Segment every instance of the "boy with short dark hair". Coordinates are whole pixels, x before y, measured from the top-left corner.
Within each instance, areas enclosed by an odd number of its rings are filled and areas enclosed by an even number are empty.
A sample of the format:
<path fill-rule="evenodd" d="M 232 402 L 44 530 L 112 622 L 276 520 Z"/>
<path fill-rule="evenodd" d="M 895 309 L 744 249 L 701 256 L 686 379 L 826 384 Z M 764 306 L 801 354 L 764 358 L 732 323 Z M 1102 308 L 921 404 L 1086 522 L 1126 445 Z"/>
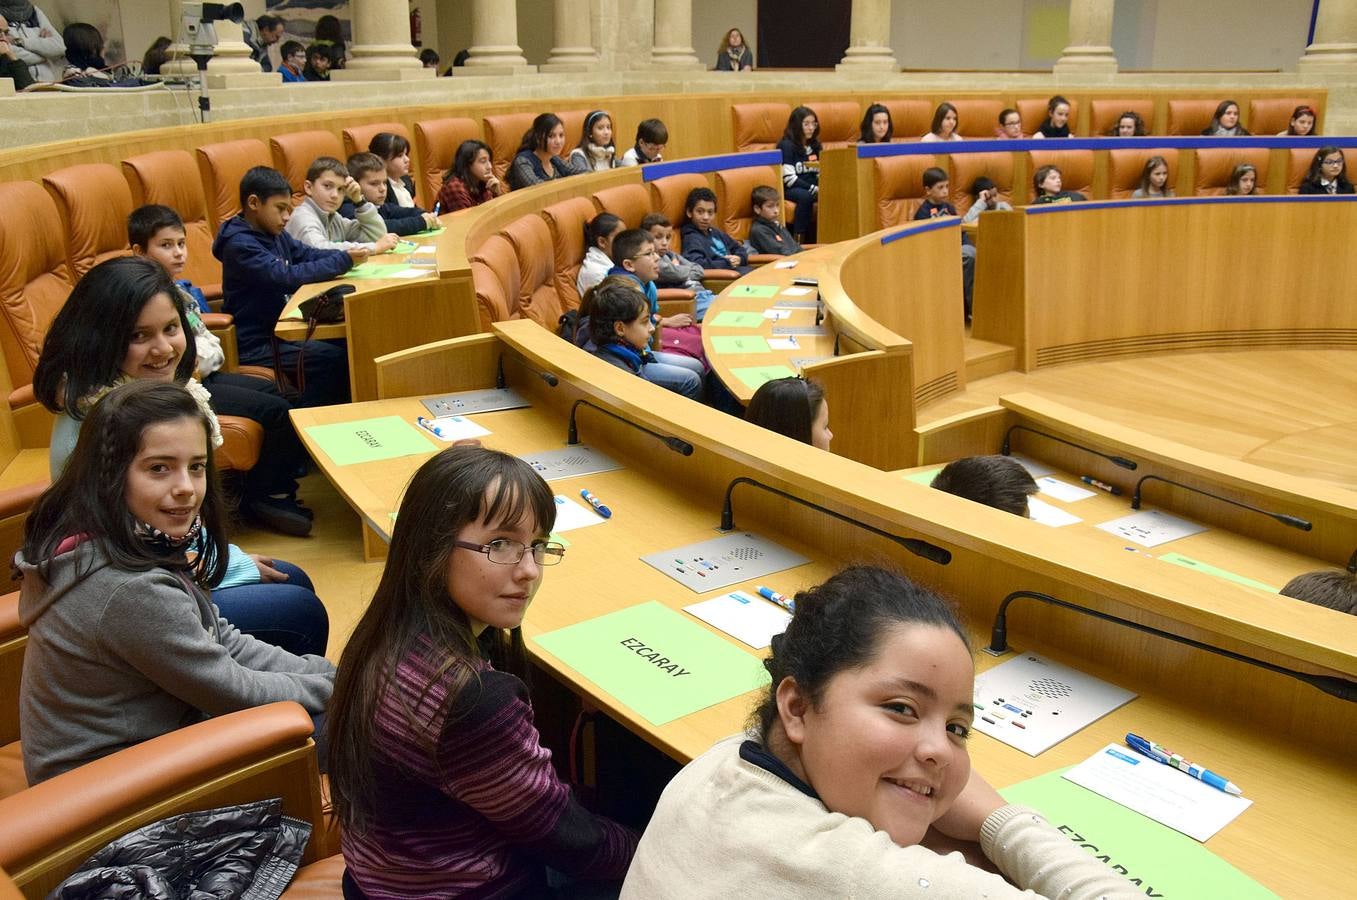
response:
<path fill-rule="evenodd" d="M 281 65 L 279 70 L 283 83 L 298 83 L 307 81 L 304 71 L 306 67 L 306 48 L 299 42 L 292 39 L 283 43 L 280 49 Z"/>
<path fill-rule="evenodd" d="M 926 196 L 914 216 L 914 221 L 958 216 L 956 210 L 949 200 L 950 184 L 946 171 L 937 167 L 930 167 L 923 172 L 922 181 Z M 964 317 L 967 324 L 971 322 L 976 248 L 963 231 L 961 252 L 962 260 Z"/>
<path fill-rule="evenodd" d="M 748 251 L 746 245 L 718 229 L 715 224 L 717 215 L 716 196 L 710 188 L 699 187 L 691 190 L 685 202 L 685 212 L 686 220 L 681 229 L 682 252 L 685 257 L 699 264 L 706 270 L 732 270 L 745 275 L 751 270 L 747 265 Z"/>
<path fill-rule="evenodd" d="M 328 44 L 314 43 L 306 48 L 306 62 L 303 71 L 304 81 L 329 81 L 332 61 L 330 49 Z"/>
<path fill-rule="evenodd" d="M 364 198 L 361 188 L 341 161 L 330 157 L 319 157 L 309 167 L 303 188 L 306 196 L 295 209 L 286 227 L 288 233 L 303 243 L 316 248 L 345 250 L 360 247 L 372 253 L 383 253 L 395 247 L 397 236 L 389 232 L 376 206 Z M 346 218 L 337 211 L 345 197 L 355 204 L 355 219 Z"/>
<path fill-rule="evenodd" d="M 754 215 L 750 230 L 749 242 L 756 252 L 777 255 L 794 255 L 803 249 L 781 221 L 782 199 L 778 191 L 771 186 L 761 185 L 754 188 L 751 193 L 751 203 Z"/>
<path fill-rule="evenodd" d="M 1029 517 L 1028 496 L 1038 491 L 1038 486 L 1030 473 L 1016 460 L 1008 456 L 991 455 L 962 458 L 951 462 L 938 473 L 929 486 L 933 488 L 1007 512 L 1024 517 Z"/>
<path fill-rule="evenodd" d="M 1319 570 L 1296 576 L 1280 590 L 1281 595 L 1357 616 L 1357 573 L 1337 570 Z"/>
<path fill-rule="evenodd" d="M 694 291 L 695 319 L 700 323 L 714 299 L 713 292 L 706 288 L 702 280 L 704 271 L 701 265 L 685 258 L 672 249 L 674 230 L 670 221 L 663 213 L 650 213 L 643 218 L 640 227 L 650 235 L 659 255 L 659 276 L 656 283 L 661 287 L 678 288 Z"/>
<path fill-rule="evenodd" d="M 303 285 L 335 279 L 368 257 L 368 250 L 356 247 L 346 251 L 308 247 L 284 231 L 292 215 L 291 189 L 283 175 L 270 167 L 259 166 L 247 171 L 240 184 L 241 212 L 223 224 L 213 243 L 213 255 L 223 263 L 224 310 L 235 317 L 240 362 L 273 367 L 275 360 L 273 331 L 290 295 Z M 324 341 L 291 342 L 277 341 L 277 361 L 283 373 L 294 372 L 298 357 L 304 358 L 305 387 L 298 402 L 300 406 L 330 405 L 349 401 L 347 350 L 340 345 Z"/>
<path fill-rule="evenodd" d="M 669 140 L 668 129 L 660 119 L 652 118 L 643 120 L 638 124 L 634 146 L 624 153 L 619 164 L 621 166 L 633 166 L 662 161 L 662 154 Z"/>
<path fill-rule="evenodd" d="M 350 156 L 346 164 L 349 175 L 358 185 L 364 199 L 375 206 L 388 232 L 401 236 L 414 234 L 437 226 L 437 218 L 415 206 L 402 206 L 389 194 L 386 164 L 378 155 L 370 152 L 360 152 Z M 338 210 L 339 217 L 356 218 L 357 208 L 347 195 Z"/>

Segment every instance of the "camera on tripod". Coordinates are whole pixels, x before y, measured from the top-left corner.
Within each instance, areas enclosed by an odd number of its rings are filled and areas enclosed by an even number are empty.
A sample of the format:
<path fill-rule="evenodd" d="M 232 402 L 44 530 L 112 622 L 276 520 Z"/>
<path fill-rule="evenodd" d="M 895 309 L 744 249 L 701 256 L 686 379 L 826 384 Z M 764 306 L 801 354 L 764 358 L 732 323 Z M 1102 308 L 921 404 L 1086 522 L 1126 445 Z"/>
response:
<path fill-rule="evenodd" d="M 244 21 L 244 10 L 241 3 L 183 2 L 182 7 L 183 42 L 189 46 L 189 56 L 197 62 L 199 69 L 204 69 L 208 60 L 213 56 L 218 41 L 214 23 L 220 21 L 230 21 L 238 24 Z"/>

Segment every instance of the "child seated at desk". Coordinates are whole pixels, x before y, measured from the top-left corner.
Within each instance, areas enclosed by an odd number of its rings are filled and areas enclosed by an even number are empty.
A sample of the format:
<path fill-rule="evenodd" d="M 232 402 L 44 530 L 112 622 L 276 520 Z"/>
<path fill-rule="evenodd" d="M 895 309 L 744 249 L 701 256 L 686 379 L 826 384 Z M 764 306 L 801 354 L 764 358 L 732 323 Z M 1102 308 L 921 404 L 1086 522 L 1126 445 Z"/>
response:
<path fill-rule="evenodd" d="M 359 185 L 341 161 L 330 157 L 320 157 L 313 162 L 308 170 L 303 188 L 306 196 L 294 210 L 286 226 L 287 233 L 302 243 L 315 248 L 345 250 L 361 248 L 371 253 L 383 253 L 395 248 L 397 236 L 389 232 L 376 206 L 365 198 Z M 355 219 L 346 218 L 337 211 L 345 198 L 356 205 Z"/>
<path fill-rule="evenodd" d="M 290 294 L 304 285 L 337 278 L 370 255 L 364 247 L 341 250 L 315 249 L 300 242 L 284 231 L 292 215 L 291 188 L 281 173 L 262 165 L 247 171 L 240 184 L 241 213 L 224 223 L 213 242 L 213 255 L 222 262 L 224 310 L 235 317 L 240 362 L 253 365 L 272 366 L 281 373 L 295 372 L 300 359 L 306 379 L 297 404 L 301 406 L 332 405 L 350 400 L 347 352 L 342 345 L 324 341 L 274 341 L 273 332 Z"/>
<path fill-rule="evenodd" d="M 1320 570 L 1297 576 L 1289 581 L 1280 591 L 1281 595 L 1357 616 L 1357 571 Z"/>
<path fill-rule="evenodd" d="M 961 458 L 948 464 L 934 477 L 930 487 L 1019 516 L 1029 517 L 1028 496 L 1039 491 L 1033 476 L 1016 459 L 1002 454 Z"/>
<path fill-rule="evenodd" d="M 1064 900 L 1118 900 L 1144 894 L 1031 809 L 1007 803 L 971 766 L 967 745 L 973 721 L 974 666 L 965 631 L 950 602 L 899 575 L 870 566 L 856 566 L 796 595 L 793 618 L 763 663 L 770 677 L 748 732 L 723 740 L 687 765 L 667 786 L 636 851 L 621 894 L 623 900 L 687 898 L 697 884 L 703 897 L 993 898 L 1058 897 Z M 946 839 L 975 843 L 1007 878 L 973 867 L 958 853 L 936 853 L 931 847 Z"/>
<path fill-rule="evenodd" d="M 502 194 L 506 186 L 495 176 L 491 152 L 488 145 L 478 140 L 468 140 L 461 143 L 454 157 L 452 168 L 446 173 L 434 212 L 448 213 L 480 205 Z"/>
<path fill-rule="evenodd" d="M 423 213 L 423 209 L 417 206 L 414 199 L 417 190 L 414 180 L 410 175 L 410 145 L 408 140 L 399 134 L 388 132 L 380 132 L 370 139 L 368 150 L 384 162 L 388 183 L 387 195 L 390 201 L 407 209 L 416 209 Z"/>
<path fill-rule="evenodd" d="M 829 427 L 829 410 L 822 385 L 815 381 L 799 377 L 787 377 L 768 381 L 757 389 L 750 401 L 745 416 L 747 421 L 825 451 L 830 451 L 833 434 Z"/>
<path fill-rule="evenodd" d="M 615 265 L 607 275 L 631 278 L 639 285 L 646 299 L 653 324 L 662 330 L 657 346 L 664 349 L 656 351 L 657 361 L 668 365 L 691 369 L 701 376 L 705 374 L 707 365 L 702 346 L 700 326 L 695 324 L 693 316 L 685 312 L 663 317 L 659 314 L 658 293 L 655 281 L 659 271 L 659 256 L 653 241 L 647 232 L 639 228 L 626 230 L 617 235 L 612 242 L 611 255 Z"/>
<path fill-rule="evenodd" d="M 751 204 L 754 217 L 750 227 L 749 242 L 756 252 L 761 253 L 787 256 L 802 252 L 802 247 L 784 225 L 782 221 L 782 200 L 775 188 L 762 184 L 751 191 Z"/>
<path fill-rule="evenodd" d="M 732 270 L 745 275 L 753 269 L 747 265 L 748 249 L 744 244 L 718 229 L 715 225 L 717 210 L 715 193 L 708 187 L 698 187 L 690 191 L 685 202 L 685 220 L 680 230 L 683 255 L 707 270 L 725 271 Z"/>
<path fill-rule="evenodd" d="M 1082 193 L 1063 190 L 1063 176 L 1059 168 L 1053 165 L 1047 165 L 1039 168 L 1034 176 L 1033 182 L 1034 192 L 1033 204 L 1063 204 L 1073 202 L 1082 202 L 1087 199 Z"/>
<path fill-rule="evenodd" d="M 363 200 L 375 207 L 387 231 L 398 236 L 410 235 L 438 226 L 436 217 L 416 206 L 402 206 L 390 195 L 387 168 L 380 157 L 370 152 L 360 152 L 350 156 L 346 163 L 349 176 L 359 185 Z M 357 218 L 357 208 L 347 195 L 337 211 L 340 218 Z"/>
<path fill-rule="evenodd" d="M 697 360 L 675 354 L 651 352 L 649 345 L 655 327 L 649 302 L 633 277 L 611 275 L 588 292 L 581 306 L 580 335 L 577 339 L 584 349 L 613 365 L 631 372 L 658 386 L 698 401 L 703 399 L 703 367 Z"/>
<path fill-rule="evenodd" d="M 551 897 L 551 878 L 601 882 L 621 880 L 635 849 L 635 833 L 585 808 L 558 777 L 534 723 L 521 625 L 547 568 L 563 560 L 564 547 L 548 540 L 557 515 L 551 489 L 529 465 L 508 454 L 483 448 L 451 447 L 430 458 L 416 472 L 402 499 L 383 576 L 344 650 L 329 715 L 331 792 L 342 829 L 345 897 Z"/>
<path fill-rule="evenodd" d="M 662 213 L 651 213 L 643 218 L 640 227 L 650 235 L 659 254 L 659 273 L 657 284 L 663 288 L 679 288 L 694 292 L 695 318 L 700 324 L 715 296 L 703 283 L 704 270 L 700 264 L 687 259 L 674 251 L 672 245 L 674 231 L 671 221 Z"/>
<path fill-rule="evenodd" d="M 957 217 L 956 209 L 950 202 L 950 183 L 946 171 L 937 167 L 930 167 L 923 172 L 922 181 L 925 192 L 925 198 L 913 217 L 914 220 L 922 220 Z M 969 236 L 963 232 L 961 236 L 961 257 L 963 280 L 963 296 L 964 318 L 967 323 L 971 322 L 973 295 L 976 249 Z"/>
<path fill-rule="evenodd" d="M 586 224 L 585 229 L 586 252 L 576 279 L 576 288 L 582 299 L 586 291 L 603 280 L 614 265 L 611 254 L 613 239 L 626 228 L 620 218 L 612 213 L 601 212 Z"/>
<path fill-rule="evenodd" d="M 634 145 L 622 155 L 619 165 L 623 167 L 642 165 L 662 161 L 662 155 L 669 139 L 668 131 L 664 122 L 656 118 L 642 120 L 638 125 Z"/>

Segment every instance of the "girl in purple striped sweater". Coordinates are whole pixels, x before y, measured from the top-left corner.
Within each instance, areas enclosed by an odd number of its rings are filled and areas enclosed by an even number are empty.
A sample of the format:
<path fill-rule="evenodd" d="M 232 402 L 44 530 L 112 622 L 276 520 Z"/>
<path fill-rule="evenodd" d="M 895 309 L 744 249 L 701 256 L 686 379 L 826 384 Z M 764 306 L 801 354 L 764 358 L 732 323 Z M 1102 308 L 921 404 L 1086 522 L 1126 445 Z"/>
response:
<path fill-rule="evenodd" d="M 531 466 L 510 455 L 477 447 L 453 447 L 432 458 L 415 474 L 402 501 L 384 575 L 343 654 L 329 713 L 331 792 L 343 828 L 344 890 L 347 898 L 554 897 L 548 879 L 620 883 L 636 847 L 636 834 L 583 808 L 554 773 L 550 752 L 541 746 L 525 684 L 512 673 L 525 671 L 520 625 L 547 566 L 560 562 L 564 548 L 547 540 L 556 516 L 551 490 Z"/>

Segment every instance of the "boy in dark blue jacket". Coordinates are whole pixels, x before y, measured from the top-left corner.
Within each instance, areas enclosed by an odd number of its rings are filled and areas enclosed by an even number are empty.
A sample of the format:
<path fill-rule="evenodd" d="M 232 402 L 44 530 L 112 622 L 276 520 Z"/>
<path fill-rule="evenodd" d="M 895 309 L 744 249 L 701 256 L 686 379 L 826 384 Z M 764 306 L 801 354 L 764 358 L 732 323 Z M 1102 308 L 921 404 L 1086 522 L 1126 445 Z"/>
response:
<path fill-rule="evenodd" d="M 956 209 L 949 201 L 950 186 L 947 173 L 942 168 L 930 167 L 921 175 L 926 197 L 914 215 L 914 220 L 924 220 L 958 216 Z M 961 253 L 962 259 L 964 316 L 966 324 L 971 322 L 976 249 L 968 236 L 963 233 Z"/>
<path fill-rule="evenodd" d="M 682 255 L 709 270 L 733 270 L 743 275 L 753 270 L 747 264 L 748 250 L 744 244 L 721 231 L 715 226 L 717 210 L 715 193 L 709 188 L 699 187 L 690 191 L 685 203 L 685 221 L 681 228 Z"/>
<path fill-rule="evenodd" d="M 308 247 L 283 231 L 292 213 L 291 190 L 281 172 L 262 166 L 247 171 L 240 184 L 241 213 L 223 224 L 213 244 L 213 253 L 223 265 L 224 311 L 235 317 L 240 362 L 271 367 L 275 362 L 273 331 L 290 294 L 303 285 L 335 279 L 368 257 L 365 249 L 327 250 Z M 349 402 L 348 352 L 341 342 L 312 341 L 302 342 L 277 341 L 277 361 L 285 377 L 295 372 L 298 358 L 303 357 L 305 383 L 298 406 L 317 406 Z"/>

